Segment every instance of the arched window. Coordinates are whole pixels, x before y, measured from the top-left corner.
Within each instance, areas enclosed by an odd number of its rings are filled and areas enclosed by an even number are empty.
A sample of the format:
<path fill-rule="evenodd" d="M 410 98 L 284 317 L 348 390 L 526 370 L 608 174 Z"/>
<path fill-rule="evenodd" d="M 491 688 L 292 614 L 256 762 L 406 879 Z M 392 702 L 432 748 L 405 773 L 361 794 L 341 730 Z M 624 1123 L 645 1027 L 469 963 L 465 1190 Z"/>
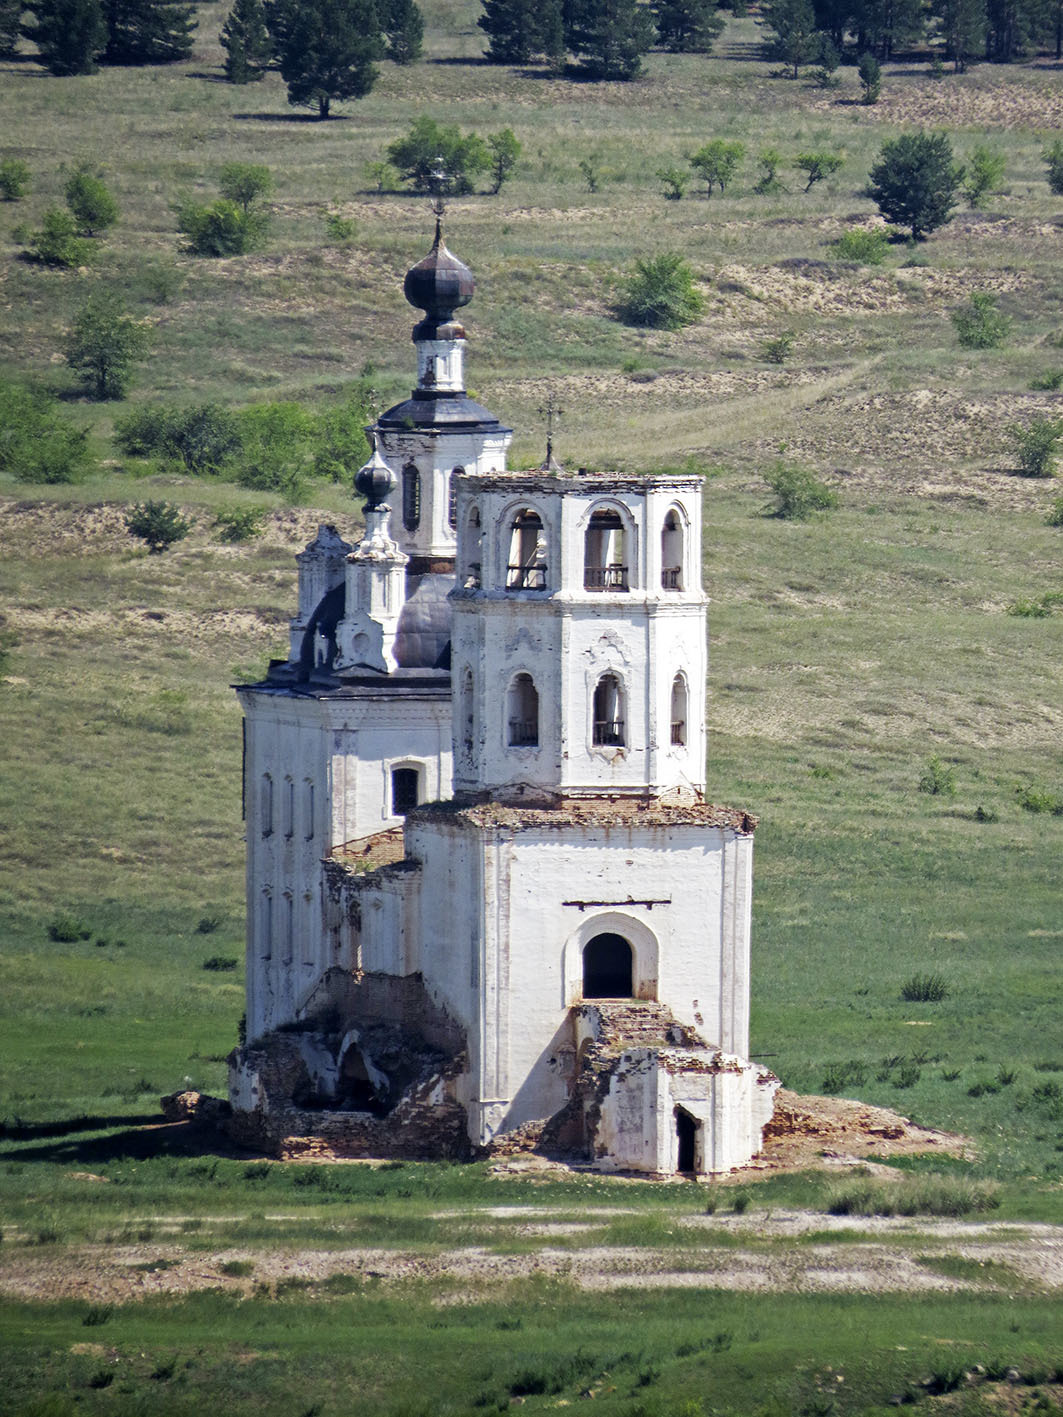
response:
<path fill-rule="evenodd" d="M 671 744 L 681 746 L 687 744 L 687 684 L 684 676 L 681 672 L 676 674 L 672 685 L 670 715 L 671 730 L 670 735 Z"/>
<path fill-rule="evenodd" d="M 274 827 L 273 821 L 274 811 L 274 788 L 272 776 L 268 773 L 263 775 L 261 791 L 261 830 L 264 837 L 272 836 Z"/>
<path fill-rule="evenodd" d="M 479 509 L 474 506 L 469 512 L 463 547 L 463 574 L 461 583 L 464 589 L 479 589 L 482 583 L 482 533 Z"/>
<path fill-rule="evenodd" d="M 539 742 L 539 697 L 531 676 L 525 673 L 517 675 L 511 683 L 507 697 L 508 744 L 512 747 L 524 747 L 537 746 Z"/>
<path fill-rule="evenodd" d="M 614 933 L 603 933 L 592 938 L 583 949 L 583 995 L 584 999 L 633 998 L 633 953 L 630 944 L 624 937 Z"/>
<path fill-rule="evenodd" d="M 457 489 L 456 478 L 465 473 L 465 468 L 461 466 L 455 466 L 449 475 L 448 482 L 448 508 L 447 517 L 449 526 L 453 529 L 457 527 Z"/>
<path fill-rule="evenodd" d="M 668 510 L 663 526 L 661 537 L 661 581 L 663 589 L 679 591 L 684 590 L 683 563 L 684 538 L 682 522 L 675 508 Z"/>
<path fill-rule="evenodd" d="M 396 767 L 391 771 L 391 803 L 392 815 L 402 815 L 414 809 L 418 804 L 420 793 L 420 771 L 414 767 Z"/>
<path fill-rule="evenodd" d="M 461 678 L 458 722 L 460 751 L 467 764 L 471 764 L 474 746 L 474 689 L 472 672 L 467 667 Z"/>
<path fill-rule="evenodd" d="M 415 531 L 419 525 L 421 514 L 421 483 L 420 474 L 415 464 L 411 462 L 404 465 L 402 477 L 402 496 L 403 524 L 407 531 Z"/>
<path fill-rule="evenodd" d="M 595 746 L 622 746 L 626 743 L 625 730 L 623 689 L 616 675 L 609 673 L 600 678 L 594 690 L 592 740 Z"/>
<path fill-rule="evenodd" d="M 510 544 L 506 583 L 506 590 L 545 590 L 548 566 L 547 555 L 547 541 L 541 518 L 537 512 L 531 509 L 521 509 L 513 519 L 510 530 Z"/>
<path fill-rule="evenodd" d="M 584 589 L 596 591 L 626 591 L 629 587 L 628 567 L 626 562 L 624 524 L 618 512 L 610 509 L 593 512 L 585 534 Z"/>

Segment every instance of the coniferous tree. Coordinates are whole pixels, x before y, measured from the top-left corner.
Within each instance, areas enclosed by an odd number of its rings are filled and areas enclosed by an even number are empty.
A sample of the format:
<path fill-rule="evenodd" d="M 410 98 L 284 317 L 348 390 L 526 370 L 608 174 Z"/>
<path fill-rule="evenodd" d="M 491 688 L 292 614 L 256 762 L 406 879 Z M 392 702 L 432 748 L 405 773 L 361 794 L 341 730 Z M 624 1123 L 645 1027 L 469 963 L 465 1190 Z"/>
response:
<path fill-rule="evenodd" d="M 819 42 L 814 11 L 810 0 L 775 0 L 768 13 L 769 22 L 775 32 L 774 53 L 793 69 L 793 79 L 798 78 L 800 65 L 811 62 L 819 51 Z"/>
<path fill-rule="evenodd" d="M 22 14 L 25 7 L 24 0 L 0 0 L 0 59 L 14 56 L 21 31 Z"/>
<path fill-rule="evenodd" d="M 288 88 L 288 102 L 293 105 L 316 106 L 320 119 L 328 118 L 332 100 L 363 97 L 370 91 L 378 74 L 373 62 L 382 51 L 379 23 L 374 0 L 288 0 L 268 13 L 272 39 L 279 44 L 280 69 Z"/>
<path fill-rule="evenodd" d="M 565 10 L 568 48 L 579 57 L 585 72 L 594 78 L 606 80 L 631 80 L 639 74 L 643 57 L 652 47 L 655 35 L 651 12 L 636 0 L 568 0 Z"/>
<path fill-rule="evenodd" d="M 424 25 L 422 12 L 415 0 L 379 0 L 381 25 L 387 57 L 397 64 L 408 65 L 421 57 L 423 43 Z"/>
<path fill-rule="evenodd" d="M 672 52 L 708 52 L 725 25 L 715 0 L 654 0 L 651 7 L 654 13 L 659 41 L 663 47 Z"/>
<path fill-rule="evenodd" d="M 227 81 L 237 84 L 244 84 L 261 78 L 271 56 L 272 48 L 266 25 L 265 10 L 261 0 L 236 0 L 221 31 L 220 42 L 226 52 L 225 69 Z"/>
<path fill-rule="evenodd" d="M 856 0 L 852 23 L 857 36 L 857 47 L 860 52 L 869 52 L 882 61 L 889 59 L 895 50 L 923 37 L 924 25 L 922 0 Z"/>
<path fill-rule="evenodd" d="M 191 51 L 193 43 L 192 34 L 196 26 L 195 5 L 174 0 L 102 0 L 107 28 L 107 42 L 103 57 L 105 62 L 120 65 L 136 65 L 174 62 L 186 58 Z"/>
<path fill-rule="evenodd" d="M 947 57 L 951 59 L 956 72 L 964 72 L 969 61 L 983 51 L 986 31 L 986 9 L 985 0 L 936 0 L 934 9 L 939 21 L 941 34 L 945 41 Z"/>
<path fill-rule="evenodd" d="M 483 13 L 477 23 L 490 39 L 486 57 L 492 63 L 525 64 L 540 55 L 556 59 L 564 53 L 565 43 L 560 0 L 501 0 L 483 0 Z"/>
<path fill-rule="evenodd" d="M 55 75 L 89 74 L 95 72 L 97 60 L 106 43 L 107 32 L 100 0 L 39 0 L 34 9 L 35 23 L 25 27 L 25 33 L 37 46 L 41 62 Z"/>

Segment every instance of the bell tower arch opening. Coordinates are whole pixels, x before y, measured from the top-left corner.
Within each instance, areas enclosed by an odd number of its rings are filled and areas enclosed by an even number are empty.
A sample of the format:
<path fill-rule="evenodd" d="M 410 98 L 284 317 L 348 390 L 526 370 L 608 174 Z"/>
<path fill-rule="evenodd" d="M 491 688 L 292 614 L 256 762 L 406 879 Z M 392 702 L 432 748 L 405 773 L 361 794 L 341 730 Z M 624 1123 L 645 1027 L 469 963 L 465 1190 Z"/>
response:
<path fill-rule="evenodd" d="M 593 937 L 583 948 L 583 999 L 633 998 L 634 994 L 634 957 L 631 944 L 621 935 L 607 931 Z"/>

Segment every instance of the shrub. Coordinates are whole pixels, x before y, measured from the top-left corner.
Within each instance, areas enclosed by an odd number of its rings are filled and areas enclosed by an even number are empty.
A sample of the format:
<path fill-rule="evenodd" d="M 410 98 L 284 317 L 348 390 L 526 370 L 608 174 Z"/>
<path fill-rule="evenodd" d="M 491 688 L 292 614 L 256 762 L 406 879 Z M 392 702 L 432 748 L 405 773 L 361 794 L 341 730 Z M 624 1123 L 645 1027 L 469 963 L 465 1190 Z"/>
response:
<path fill-rule="evenodd" d="M 1050 608 L 1040 597 L 1020 597 L 1007 607 L 1006 613 L 1010 616 L 1018 618 L 1047 618 L 1050 612 Z"/>
<path fill-rule="evenodd" d="M 373 183 L 376 191 L 381 193 L 392 188 L 400 176 L 391 162 L 382 160 L 368 163 L 365 168 L 365 173 L 368 180 Z"/>
<path fill-rule="evenodd" d="M 665 186 L 665 197 L 670 200 L 680 200 L 684 195 L 690 180 L 690 173 L 673 165 L 657 169 L 656 176 Z"/>
<path fill-rule="evenodd" d="M 862 102 L 866 105 L 872 105 L 876 103 L 880 95 L 881 87 L 881 67 L 874 55 L 870 53 L 865 53 L 859 57 L 858 66 L 858 75 L 862 88 Z"/>
<path fill-rule="evenodd" d="M 203 961 L 202 969 L 211 972 L 231 972 L 236 970 L 238 966 L 238 960 L 232 957 L 212 956 Z"/>
<path fill-rule="evenodd" d="M 472 191 L 475 178 L 491 167 L 491 156 L 485 143 L 474 131 L 463 135 L 456 126 L 441 126 L 427 115 L 420 115 L 404 138 L 396 139 L 386 150 L 387 159 L 416 190 L 429 191 L 433 184 L 433 174 L 440 164 L 450 191 L 461 196 Z"/>
<path fill-rule="evenodd" d="M 1035 377 L 1029 384 L 1032 391 L 1046 391 L 1055 392 L 1063 389 L 1063 369 L 1058 369 Z"/>
<path fill-rule="evenodd" d="M 736 173 L 744 155 L 744 145 L 739 142 L 713 138 L 689 158 L 690 164 L 707 184 L 707 196 L 711 197 L 714 186 L 718 186 L 721 194 Z"/>
<path fill-rule="evenodd" d="M 18 202 L 25 194 L 29 187 L 31 174 L 28 164 L 20 159 L 9 158 L 0 161 L 0 200 Z"/>
<path fill-rule="evenodd" d="M 82 919 L 67 912 L 59 912 L 53 918 L 47 928 L 48 938 L 54 942 L 69 943 L 91 939 L 92 932 Z"/>
<path fill-rule="evenodd" d="M 352 218 L 344 216 L 340 211 L 330 211 L 324 214 L 324 222 L 326 237 L 331 241 L 337 244 L 348 244 L 353 241 L 357 233 L 357 222 Z"/>
<path fill-rule="evenodd" d="M 994 1183 L 974 1181 L 966 1178 L 931 1174 L 920 1178 L 907 1178 L 886 1181 L 864 1178 L 839 1187 L 829 1195 L 827 1210 L 832 1215 L 897 1216 L 931 1215 L 956 1217 L 973 1213 L 985 1213 L 1000 1205 L 999 1189 Z"/>
<path fill-rule="evenodd" d="M 796 335 L 790 331 L 784 331 L 779 335 L 764 341 L 761 346 L 761 355 L 767 362 L 782 365 L 791 354 Z"/>
<path fill-rule="evenodd" d="M 834 508 L 839 504 L 838 495 L 807 468 L 779 461 L 764 477 L 776 500 L 767 510 L 769 514 L 781 519 L 798 520 L 807 520 L 816 513 Z"/>
<path fill-rule="evenodd" d="M 1037 417 L 1028 426 L 1015 425 L 1010 432 L 1016 451 L 1019 470 L 1025 475 L 1031 477 L 1050 477 L 1054 475 L 1055 465 L 1060 439 L 1063 434 L 1063 421 Z"/>
<path fill-rule="evenodd" d="M 578 168 L 586 183 L 588 191 L 593 194 L 597 192 L 603 177 L 602 155 L 596 151 L 583 156 L 578 163 Z"/>
<path fill-rule="evenodd" d="M 215 913 L 203 917 L 197 922 L 196 929 L 196 933 L 205 935 L 213 933 L 219 929 L 224 922 L 224 915 Z"/>
<path fill-rule="evenodd" d="M 1047 525 L 1058 527 L 1063 526 L 1063 495 L 1056 498 L 1045 519 Z"/>
<path fill-rule="evenodd" d="M 972 207 L 977 205 L 985 195 L 998 189 L 1003 178 L 1005 170 L 1005 160 L 1003 155 L 983 145 L 978 145 L 974 148 L 964 171 L 963 192 L 968 202 Z"/>
<path fill-rule="evenodd" d="M 855 227 L 843 232 L 841 236 L 831 243 L 831 247 L 838 259 L 871 265 L 879 265 L 884 262 L 889 244 L 889 232 L 883 227 L 869 228 Z"/>
<path fill-rule="evenodd" d="M 774 147 L 770 147 L 761 151 L 757 158 L 757 162 L 761 169 L 761 175 L 754 187 L 757 194 L 764 194 L 777 190 L 781 185 L 777 177 L 778 169 L 783 161 L 782 153 Z"/>
<path fill-rule="evenodd" d="M 491 194 L 499 194 L 504 183 L 513 172 L 521 151 L 521 145 L 511 129 L 507 128 L 488 135 L 486 142 L 489 152 L 489 167 L 492 182 Z"/>
<path fill-rule="evenodd" d="M 884 143 L 878 159 L 869 172 L 868 195 L 876 201 L 885 219 L 910 227 L 912 240 L 920 240 L 950 219 L 961 172 L 954 164 L 951 145 L 946 134 L 915 133 L 902 135 Z"/>
<path fill-rule="evenodd" d="M 87 431 L 73 426 L 53 400 L 18 385 L 0 382 L 0 471 L 7 472 L 20 482 L 54 484 L 76 482 L 87 472 L 90 460 Z"/>
<path fill-rule="evenodd" d="M 621 317 L 629 324 L 669 330 L 676 330 L 697 320 L 704 309 L 704 299 L 694 286 L 692 269 L 682 256 L 674 252 L 664 252 L 656 256 L 636 260 L 634 272 L 622 283 L 622 296 L 619 310 Z"/>
<path fill-rule="evenodd" d="M 948 996 L 948 984 L 941 974 L 917 974 L 912 976 L 901 985 L 901 999 L 906 1002 L 941 1002 Z"/>
<path fill-rule="evenodd" d="M 186 249 L 193 254 L 210 257 L 226 257 L 246 254 L 262 245 L 268 232 L 269 214 L 256 209 L 246 210 L 230 199 L 222 197 L 210 205 L 201 205 L 186 199 L 175 206 L 179 230 L 187 237 Z"/>
<path fill-rule="evenodd" d="M 236 480 L 243 486 L 262 491 L 274 491 L 291 498 L 298 495 L 309 467 L 316 430 L 315 419 L 296 403 L 277 402 L 255 405 L 236 414 L 241 444 L 241 451 L 236 470 Z"/>
<path fill-rule="evenodd" d="M 27 258 L 40 264 L 64 268 L 71 268 L 86 264 L 91 260 L 93 253 L 92 242 L 78 235 L 76 222 L 70 214 L 57 208 L 50 208 L 44 214 L 40 229 L 30 234 L 27 240 Z"/>
<path fill-rule="evenodd" d="M 125 525 L 130 535 L 146 542 L 150 554 L 158 554 L 188 535 L 195 523 L 185 518 L 177 505 L 164 501 L 148 501 L 142 504 L 135 504 L 125 517 Z"/>
<path fill-rule="evenodd" d="M 821 1084 L 822 1091 L 826 1094 L 835 1095 L 846 1089 L 862 1087 L 866 1081 L 867 1073 L 865 1065 L 857 1060 L 850 1060 L 849 1062 L 829 1065 L 824 1074 Z"/>
<path fill-rule="evenodd" d="M 119 210 L 115 199 L 101 179 L 83 166 L 71 176 L 65 187 L 65 200 L 81 234 L 94 237 L 114 225 L 118 218 Z"/>
<path fill-rule="evenodd" d="M 1054 194 L 1063 195 L 1063 139 L 1058 138 L 1042 151 L 1042 157 L 1047 167 L 1047 179 L 1050 189 Z"/>
<path fill-rule="evenodd" d="M 798 155 L 793 162 L 793 166 L 804 173 L 808 180 L 804 189 L 807 193 L 814 184 L 830 176 L 843 165 L 842 155 L 821 151 L 810 151 Z"/>
<path fill-rule="evenodd" d="M 79 372 L 91 396 L 98 400 L 121 398 L 131 379 L 133 362 L 147 350 L 148 332 L 126 312 L 115 295 L 102 292 L 90 296 L 76 318 L 68 336 L 65 353 L 68 364 Z"/>
<path fill-rule="evenodd" d="M 145 406 L 134 410 L 116 422 L 115 441 L 122 451 L 135 456 L 153 456 L 178 460 L 193 474 L 216 474 L 237 455 L 242 445 L 238 422 L 233 414 L 217 404 L 196 405 L 184 408 L 164 404 Z"/>
<path fill-rule="evenodd" d="M 953 796 L 955 792 L 955 770 L 945 765 L 937 755 L 932 755 L 928 760 L 926 767 L 918 783 L 919 791 L 929 795 Z"/>
<path fill-rule="evenodd" d="M 1023 785 L 1015 789 L 1019 805 L 1022 809 L 1034 814 L 1042 814 L 1063 815 L 1063 798 L 1042 789 L 1029 785 Z"/>
<path fill-rule="evenodd" d="M 268 166 L 229 161 L 221 168 L 218 180 L 218 186 L 222 197 L 238 205 L 246 214 L 261 199 L 271 194 L 274 189 L 274 181 Z"/>
<path fill-rule="evenodd" d="M 266 509 L 257 507 L 233 507 L 219 509 L 215 516 L 214 527 L 219 533 L 221 541 L 232 543 L 238 543 L 250 540 L 260 535 L 262 532 Z"/>
<path fill-rule="evenodd" d="M 986 292 L 974 292 L 967 304 L 954 310 L 951 316 L 960 344 L 966 348 L 986 349 L 999 347 L 1007 338 L 1011 325 L 1010 319 L 996 308 L 996 297 Z"/>
<path fill-rule="evenodd" d="M 152 304 L 159 305 L 169 304 L 180 292 L 184 284 L 185 276 L 174 264 L 162 261 L 149 261 L 134 273 L 125 286 L 132 298 L 145 300 Z"/>
<path fill-rule="evenodd" d="M 318 415 L 312 465 L 315 475 L 328 477 L 337 482 L 345 482 L 369 457 L 370 449 L 364 428 L 376 419 L 376 394 L 363 378 L 344 402 L 328 406 Z"/>

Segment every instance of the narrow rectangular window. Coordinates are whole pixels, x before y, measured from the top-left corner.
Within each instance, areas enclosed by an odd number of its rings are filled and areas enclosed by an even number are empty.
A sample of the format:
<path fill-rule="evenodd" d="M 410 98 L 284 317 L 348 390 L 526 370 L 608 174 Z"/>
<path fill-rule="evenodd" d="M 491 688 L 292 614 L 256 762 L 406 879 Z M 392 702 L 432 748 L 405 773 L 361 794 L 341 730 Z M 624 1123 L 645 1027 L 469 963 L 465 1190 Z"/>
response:
<path fill-rule="evenodd" d="M 307 782 L 306 787 L 306 826 L 305 839 L 309 841 L 314 839 L 315 833 L 315 791 L 314 784 Z"/>

